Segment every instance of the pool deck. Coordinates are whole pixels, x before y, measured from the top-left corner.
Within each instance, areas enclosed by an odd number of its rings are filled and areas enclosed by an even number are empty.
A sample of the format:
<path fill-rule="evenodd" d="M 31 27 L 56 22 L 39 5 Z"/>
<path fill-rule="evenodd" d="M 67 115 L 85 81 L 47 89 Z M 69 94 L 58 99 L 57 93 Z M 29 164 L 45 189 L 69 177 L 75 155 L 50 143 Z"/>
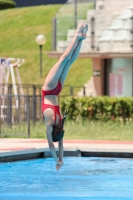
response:
<path fill-rule="evenodd" d="M 133 158 L 133 142 L 127 141 L 108 141 L 102 140 L 104 141 L 94 140 L 64 140 L 64 155 L 67 156 L 93 156 L 114 157 L 120 157 Z M 5 162 L 11 160 L 6 158 L 8 157 L 12 157 L 11 161 L 14 160 L 13 156 L 17 156 L 16 157 L 21 155 L 21 159 L 23 155 L 33 155 L 30 157 L 34 157 L 33 154 L 37 156 L 39 156 L 38 152 L 39 153 L 43 153 L 44 157 L 50 157 L 51 155 L 48 146 L 47 140 L 43 139 L 11 139 L 1 138 L 0 141 L 0 161 L 1 161 Z M 55 146 L 58 150 L 58 143 L 55 143 Z M 17 159 L 20 160 L 20 157 Z"/>
<path fill-rule="evenodd" d="M 96 151 L 111 151 L 128 152 L 133 152 L 133 142 L 131 141 L 115 141 L 97 140 L 64 140 L 64 149 L 67 148 L 85 149 L 89 151 L 95 150 Z M 37 149 L 44 148 L 48 148 L 48 145 L 47 140 L 43 139 L 12 139 L 0 138 L 0 153 L 5 152 L 17 151 L 26 150 Z M 54 143 L 56 147 L 58 147 L 58 143 Z"/>

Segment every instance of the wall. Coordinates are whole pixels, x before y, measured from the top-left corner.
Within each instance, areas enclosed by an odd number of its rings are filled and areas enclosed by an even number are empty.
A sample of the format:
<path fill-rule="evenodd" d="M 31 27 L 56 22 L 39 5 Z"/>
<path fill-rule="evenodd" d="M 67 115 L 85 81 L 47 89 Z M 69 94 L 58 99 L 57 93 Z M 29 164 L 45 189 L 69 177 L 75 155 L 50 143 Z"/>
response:
<path fill-rule="evenodd" d="M 111 71 L 110 71 L 108 80 L 109 82 L 109 96 L 114 96 L 121 97 L 125 96 L 126 97 L 132 97 L 133 95 L 133 85 L 132 87 L 133 72 L 132 59 L 130 58 L 113 58 L 111 61 Z"/>
<path fill-rule="evenodd" d="M 100 96 L 104 95 L 104 59 L 98 58 L 94 58 L 92 59 L 93 69 L 93 77 L 95 89 L 98 96 Z M 98 75 L 94 75 L 94 71 L 95 72 L 97 71 L 101 74 L 97 76 Z"/>

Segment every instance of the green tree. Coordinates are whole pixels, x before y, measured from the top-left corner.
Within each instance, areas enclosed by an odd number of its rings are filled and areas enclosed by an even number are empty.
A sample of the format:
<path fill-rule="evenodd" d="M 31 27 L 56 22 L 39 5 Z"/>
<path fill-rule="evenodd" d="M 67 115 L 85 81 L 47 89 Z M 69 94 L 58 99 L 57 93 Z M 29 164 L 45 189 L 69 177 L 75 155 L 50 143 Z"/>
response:
<path fill-rule="evenodd" d="M 16 2 L 15 4 L 14 0 L 0 0 L 0 10 L 2 10 L 16 7 Z"/>

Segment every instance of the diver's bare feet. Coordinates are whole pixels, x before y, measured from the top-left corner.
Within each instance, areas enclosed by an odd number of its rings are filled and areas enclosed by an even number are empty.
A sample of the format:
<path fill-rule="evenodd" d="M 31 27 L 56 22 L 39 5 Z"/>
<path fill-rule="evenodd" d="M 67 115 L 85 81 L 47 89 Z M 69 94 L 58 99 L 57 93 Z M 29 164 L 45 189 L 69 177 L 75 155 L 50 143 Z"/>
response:
<path fill-rule="evenodd" d="M 88 30 L 88 25 L 86 23 L 83 25 L 82 32 L 82 38 L 85 39 L 86 39 L 86 35 Z"/>
<path fill-rule="evenodd" d="M 75 35 L 77 35 L 75 36 L 79 38 L 77 39 L 82 39 L 83 35 L 82 37 L 82 31 L 84 24 L 83 23 L 78 26 L 80 27 L 78 27 Z"/>

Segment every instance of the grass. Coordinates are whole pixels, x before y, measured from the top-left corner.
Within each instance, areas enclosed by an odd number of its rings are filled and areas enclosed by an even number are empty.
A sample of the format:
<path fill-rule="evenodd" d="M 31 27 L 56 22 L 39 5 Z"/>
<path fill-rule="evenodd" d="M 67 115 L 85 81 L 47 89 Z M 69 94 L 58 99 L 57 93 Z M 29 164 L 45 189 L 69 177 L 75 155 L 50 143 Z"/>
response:
<path fill-rule="evenodd" d="M 64 139 L 75 139 L 102 140 L 125 140 L 132 141 L 133 139 L 133 124 L 129 123 L 127 123 L 124 125 L 123 123 L 105 122 L 91 122 L 87 121 L 74 123 L 75 122 L 70 121 L 66 121 L 65 128 L 65 135 Z M 45 127 L 43 124 L 42 126 L 38 125 L 31 129 L 31 138 L 37 137 L 41 138 L 45 138 Z"/>
<path fill-rule="evenodd" d="M 24 58 L 26 63 L 20 67 L 19 70 L 22 82 L 22 84 L 37 84 L 42 85 L 47 74 L 50 69 L 58 60 L 54 58 L 52 59 L 48 57 L 47 52 L 51 51 L 52 45 L 52 20 L 58 12 L 61 9 L 62 5 L 49 5 L 45 6 L 37 6 L 31 7 L 19 8 L 4 10 L 0 11 L 0 53 L 0 57 L 9 56 L 7 57 Z M 78 59 L 73 65 L 70 70 L 70 72 L 65 83 L 66 85 L 79 86 L 83 86 L 88 80 L 92 74 L 92 65 L 90 59 Z M 47 41 L 43 48 L 43 75 L 40 79 L 40 73 L 39 52 L 39 48 L 35 41 L 35 39 L 38 34 L 44 34 Z M 68 27 L 69 19 L 67 22 L 67 14 L 65 19 L 67 23 L 61 25 L 61 30 L 65 30 L 66 34 L 66 27 Z M 65 89 L 63 92 L 65 93 Z"/>
<path fill-rule="evenodd" d="M 132 130 L 133 128 L 133 124 L 123 124 L 111 122 L 95 122 L 91 121 L 91 122 L 86 121 L 84 122 L 76 123 L 68 122 L 66 128 L 65 127 L 66 133 L 65 138 L 68 139 L 79 139 L 98 140 L 129 140 L 129 141 L 133 140 L 133 134 Z"/>
<path fill-rule="evenodd" d="M 65 134 L 64 139 L 72 139 L 99 140 L 111 140 L 128 141 L 132 141 L 133 139 L 133 123 L 127 122 L 126 124 L 113 122 L 97 122 L 91 121 L 78 122 L 66 121 L 65 126 Z M 10 134 L 6 134 L 7 132 L 9 133 L 9 129 L 6 130 L 6 127 L 2 128 L 1 129 L 2 132 L 1 137 L 17 137 L 22 138 L 27 137 L 27 126 L 28 125 L 24 124 L 20 127 L 16 126 L 12 127 L 12 132 Z M 30 137 L 33 138 L 45 138 L 46 140 L 45 128 L 45 124 L 41 122 L 39 122 L 35 125 L 31 124 L 31 133 Z"/>

